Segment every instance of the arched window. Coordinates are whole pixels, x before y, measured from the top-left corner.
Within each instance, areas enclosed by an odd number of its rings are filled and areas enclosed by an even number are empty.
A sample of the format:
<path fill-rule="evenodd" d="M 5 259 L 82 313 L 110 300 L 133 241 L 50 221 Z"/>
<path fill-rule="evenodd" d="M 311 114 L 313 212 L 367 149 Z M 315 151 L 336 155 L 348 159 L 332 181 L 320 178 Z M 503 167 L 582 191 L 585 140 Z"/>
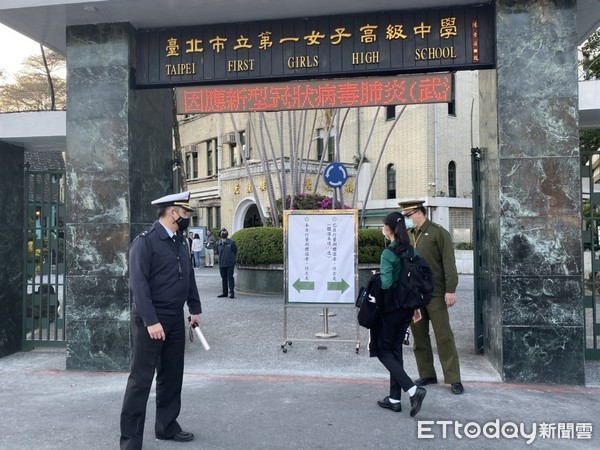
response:
<path fill-rule="evenodd" d="M 396 198 L 396 172 L 395 168 L 393 164 L 389 164 L 387 167 L 387 199 L 392 199 Z"/>
<path fill-rule="evenodd" d="M 448 193 L 449 197 L 453 198 L 457 198 L 457 189 L 456 168 L 456 164 L 453 160 L 448 165 Z"/>

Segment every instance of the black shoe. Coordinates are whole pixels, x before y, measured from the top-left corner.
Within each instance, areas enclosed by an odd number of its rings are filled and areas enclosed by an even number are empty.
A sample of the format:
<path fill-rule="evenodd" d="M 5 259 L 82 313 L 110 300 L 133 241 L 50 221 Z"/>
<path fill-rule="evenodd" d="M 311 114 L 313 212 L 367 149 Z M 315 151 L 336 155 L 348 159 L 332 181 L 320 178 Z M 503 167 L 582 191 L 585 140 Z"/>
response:
<path fill-rule="evenodd" d="M 194 434 L 190 432 L 182 431 L 180 431 L 180 432 L 170 437 L 168 437 L 156 435 L 156 438 L 160 440 L 172 440 L 178 442 L 188 442 L 193 440 L 194 438 Z"/>
<path fill-rule="evenodd" d="M 425 388 L 418 386 L 416 391 L 414 395 L 410 399 L 411 407 L 410 416 L 413 417 L 420 411 L 422 404 L 427 392 Z"/>
<path fill-rule="evenodd" d="M 452 383 L 451 386 L 451 390 L 453 394 L 459 395 L 464 393 L 464 388 L 461 382 L 457 382 L 459 383 Z"/>
<path fill-rule="evenodd" d="M 227 297 L 227 295 L 225 292 L 224 294 L 218 295 L 217 298 L 223 298 Z"/>
<path fill-rule="evenodd" d="M 233 299 L 234 297 L 235 299 L 234 293 L 231 293 L 229 296 L 229 298 Z"/>
<path fill-rule="evenodd" d="M 380 407 L 384 408 L 389 409 L 395 412 L 400 412 L 402 408 L 401 409 L 401 404 L 400 402 L 396 403 L 391 403 L 389 400 L 389 396 L 387 396 L 382 400 L 378 400 L 377 403 Z"/>
<path fill-rule="evenodd" d="M 431 384 L 437 384 L 438 382 L 436 377 L 423 377 L 425 378 L 420 378 L 418 379 L 414 382 L 416 386 L 420 386 L 422 387 Z"/>

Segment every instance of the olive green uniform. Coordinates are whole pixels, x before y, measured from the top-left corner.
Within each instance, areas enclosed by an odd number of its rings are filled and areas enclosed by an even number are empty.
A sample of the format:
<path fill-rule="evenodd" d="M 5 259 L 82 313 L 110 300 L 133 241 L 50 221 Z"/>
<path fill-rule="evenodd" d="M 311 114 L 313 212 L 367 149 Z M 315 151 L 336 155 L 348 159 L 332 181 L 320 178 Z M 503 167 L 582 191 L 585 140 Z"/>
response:
<path fill-rule="evenodd" d="M 433 354 L 429 331 L 429 324 L 430 320 L 434 330 L 439 358 L 443 369 L 445 384 L 461 383 L 459 360 L 453 333 L 450 325 L 448 310 L 444 297 L 446 293 L 455 293 L 458 282 L 458 278 L 452 241 L 449 232 L 441 226 L 426 219 L 425 223 L 419 228 L 409 230 L 412 245 L 417 249 L 421 257 L 428 262 L 432 269 L 434 287 L 432 300 L 426 308 L 422 308 L 422 320 L 411 325 L 414 341 L 414 351 L 420 378 L 431 378 L 436 377 L 433 358 Z"/>

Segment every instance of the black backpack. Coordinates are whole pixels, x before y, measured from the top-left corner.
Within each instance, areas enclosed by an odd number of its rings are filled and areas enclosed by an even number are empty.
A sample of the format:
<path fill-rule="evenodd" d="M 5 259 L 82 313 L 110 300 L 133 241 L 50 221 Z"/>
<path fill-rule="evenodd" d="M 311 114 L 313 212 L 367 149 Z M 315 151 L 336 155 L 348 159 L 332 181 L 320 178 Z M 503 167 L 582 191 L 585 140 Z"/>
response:
<path fill-rule="evenodd" d="M 401 308 L 410 309 L 418 309 L 426 306 L 430 303 L 433 292 L 433 279 L 431 267 L 426 261 L 414 252 L 414 248 L 411 246 L 408 251 L 408 255 L 401 255 L 402 263 L 402 268 L 399 281 L 396 284 L 396 298 Z"/>
<path fill-rule="evenodd" d="M 380 273 L 372 275 L 366 288 L 361 287 L 356 301 L 356 305 L 359 309 L 357 317 L 359 325 L 369 329 L 376 323 L 379 312 L 375 302 L 382 296 Z"/>

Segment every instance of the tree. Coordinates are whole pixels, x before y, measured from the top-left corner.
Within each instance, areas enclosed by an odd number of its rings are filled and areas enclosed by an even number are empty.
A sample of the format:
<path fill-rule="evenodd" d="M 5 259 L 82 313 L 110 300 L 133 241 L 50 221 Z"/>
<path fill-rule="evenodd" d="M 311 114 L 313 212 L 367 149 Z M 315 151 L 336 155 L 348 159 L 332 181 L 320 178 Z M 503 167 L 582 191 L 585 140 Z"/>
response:
<path fill-rule="evenodd" d="M 581 49 L 582 57 L 581 65 L 583 72 L 583 80 L 595 80 L 600 79 L 600 28 L 585 42 Z M 600 149 L 600 129 L 584 129 L 580 130 L 580 151 L 583 153 L 597 151 Z M 587 161 L 587 155 L 583 154 L 583 162 Z"/>
<path fill-rule="evenodd" d="M 15 77 L 13 82 L 6 82 L 4 76 L 4 83 L 0 84 L 0 110 L 5 112 L 34 111 L 62 109 L 66 109 L 66 83 L 64 78 L 59 75 L 65 68 L 65 57 L 55 52 L 41 47 L 40 55 L 31 55 L 24 59 L 21 65 L 22 69 Z"/>
<path fill-rule="evenodd" d="M 582 55 L 582 59 L 581 64 L 583 72 L 583 78 L 586 80 L 594 80 L 600 78 L 600 29 L 599 29 L 589 37 L 581 49 Z"/>

